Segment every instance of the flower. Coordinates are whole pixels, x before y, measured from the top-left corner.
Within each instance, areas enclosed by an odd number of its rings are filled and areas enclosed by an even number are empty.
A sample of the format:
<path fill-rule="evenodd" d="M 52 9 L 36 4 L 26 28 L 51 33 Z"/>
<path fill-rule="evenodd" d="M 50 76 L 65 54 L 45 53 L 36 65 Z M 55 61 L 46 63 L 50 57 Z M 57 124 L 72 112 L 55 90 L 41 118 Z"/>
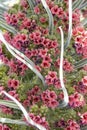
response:
<path fill-rule="evenodd" d="M 37 5 L 34 9 L 35 14 L 40 14 L 40 10 L 38 6 Z"/>
<path fill-rule="evenodd" d="M 87 87 L 87 76 L 84 76 L 82 80 L 83 85 L 86 85 Z"/>
<path fill-rule="evenodd" d="M 76 92 L 76 93 L 69 96 L 69 105 L 74 108 L 84 106 L 85 105 L 85 101 L 82 95 Z"/>
<path fill-rule="evenodd" d="M 87 112 L 86 111 L 85 113 L 81 114 L 80 118 L 81 116 L 81 122 L 83 125 L 87 125 Z"/>
<path fill-rule="evenodd" d="M 57 100 L 57 96 L 55 92 L 53 91 L 47 90 L 45 91 L 41 94 L 42 102 L 43 100 L 44 104 L 53 109 L 56 108 L 59 104 Z"/>
<path fill-rule="evenodd" d="M 19 81 L 14 79 L 10 79 L 9 81 L 8 79 L 8 87 L 10 88 L 14 88 L 14 89 L 18 88 L 19 84 Z"/>
<path fill-rule="evenodd" d="M 78 123 L 73 120 L 69 120 L 68 123 L 67 129 L 66 127 L 64 130 L 80 130 L 80 126 L 77 124 Z"/>

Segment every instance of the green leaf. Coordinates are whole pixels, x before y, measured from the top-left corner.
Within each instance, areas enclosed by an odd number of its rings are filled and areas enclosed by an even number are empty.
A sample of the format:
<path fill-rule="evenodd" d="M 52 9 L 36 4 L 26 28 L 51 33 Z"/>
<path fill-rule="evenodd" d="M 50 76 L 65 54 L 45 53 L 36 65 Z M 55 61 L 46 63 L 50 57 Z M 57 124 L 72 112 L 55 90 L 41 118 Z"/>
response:
<path fill-rule="evenodd" d="M 49 8 L 45 0 L 41 0 L 42 3 L 49 17 L 49 31 L 51 35 L 53 33 L 54 23 L 53 16 L 50 9 Z"/>
<path fill-rule="evenodd" d="M 12 101 L 4 100 L 0 100 L 0 105 L 2 105 L 12 108 L 20 110 L 20 108 Z"/>
<path fill-rule="evenodd" d="M 0 118 L 0 122 L 2 123 L 13 124 L 23 125 L 27 125 L 27 123 L 23 121 L 19 120 L 15 120 L 7 118 Z"/>
<path fill-rule="evenodd" d="M 73 68 L 77 69 L 82 67 L 86 65 L 87 63 L 87 58 L 82 60 L 81 60 L 74 64 L 75 67 Z"/>

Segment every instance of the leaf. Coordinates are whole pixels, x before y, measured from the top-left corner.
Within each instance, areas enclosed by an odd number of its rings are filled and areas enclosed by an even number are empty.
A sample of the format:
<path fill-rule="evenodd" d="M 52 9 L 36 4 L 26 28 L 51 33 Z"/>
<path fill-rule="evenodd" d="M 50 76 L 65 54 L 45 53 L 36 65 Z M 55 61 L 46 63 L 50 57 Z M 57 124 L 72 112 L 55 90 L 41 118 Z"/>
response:
<path fill-rule="evenodd" d="M 32 0 L 27 0 L 32 11 L 33 11 L 34 7 L 34 1 Z"/>
<path fill-rule="evenodd" d="M 87 130 L 87 126 L 83 126 L 82 128 L 81 126 L 81 130 Z"/>
<path fill-rule="evenodd" d="M 86 18 L 81 21 L 81 22 L 84 27 L 87 23 L 87 18 Z"/>
<path fill-rule="evenodd" d="M 53 33 L 54 25 L 53 15 L 52 15 L 51 11 L 48 6 L 45 0 L 41 0 L 42 3 L 49 17 L 49 33 L 52 34 Z"/>
<path fill-rule="evenodd" d="M 73 10 L 75 10 L 75 9 L 80 7 L 83 3 L 85 0 L 77 0 L 73 2 Z"/>
<path fill-rule="evenodd" d="M 72 0 L 69 0 L 69 23 L 68 36 L 67 40 L 64 46 L 64 50 L 65 49 L 69 46 L 72 35 Z"/>
<path fill-rule="evenodd" d="M 64 35 L 63 31 L 61 27 L 59 27 L 61 34 L 61 48 L 60 61 L 59 75 L 59 76 L 61 87 L 62 92 L 63 90 L 64 97 L 63 101 L 60 103 L 58 107 L 61 108 L 66 107 L 68 105 L 69 99 L 67 89 L 65 87 L 63 79 L 63 63 L 64 49 Z"/>
<path fill-rule="evenodd" d="M 20 120 L 15 120 L 8 118 L 0 118 L 0 122 L 3 123 L 13 124 L 24 125 L 29 125 L 25 122 Z"/>
<path fill-rule="evenodd" d="M 4 100 L 0 100 L 0 105 L 2 105 L 12 108 L 20 110 L 18 106 L 12 101 Z"/>
<path fill-rule="evenodd" d="M 87 1 L 85 0 L 75 0 L 73 3 L 73 10 L 77 9 L 81 9 L 80 10 L 86 7 L 87 7 Z"/>
<path fill-rule="evenodd" d="M 5 19 L 4 21 L 1 17 L 0 20 L 0 27 L 1 27 L 6 30 L 8 30 L 8 31 L 13 33 L 14 34 L 18 33 L 17 32 L 17 30 L 13 27 L 9 25 L 5 22 Z"/>
<path fill-rule="evenodd" d="M 19 3 L 20 0 L 0 0 L 0 3 L 4 5 L 4 6 L 9 8 L 10 7 L 14 6 L 15 4 Z"/>
<path fill-rule="evenodd" d="M 81 10 L 82 10 L 82 9 L 87 7 L 87 1 L 85 2 L 79 7 L 77 8 Z"/>
<path fill-rule="evenodd" d="M 82 60 L 81 60 L 74 64 L 75 67 L 73 68 L 77 69 L 82 67 L 86 65 L 87 63 L 87 58 Z"/>
<path fill-rule="evenodd" d="M 7 11 L 9 8 L 2 3 L 0 1 L 0 9 L 4 10 L 2 11 Z"/>

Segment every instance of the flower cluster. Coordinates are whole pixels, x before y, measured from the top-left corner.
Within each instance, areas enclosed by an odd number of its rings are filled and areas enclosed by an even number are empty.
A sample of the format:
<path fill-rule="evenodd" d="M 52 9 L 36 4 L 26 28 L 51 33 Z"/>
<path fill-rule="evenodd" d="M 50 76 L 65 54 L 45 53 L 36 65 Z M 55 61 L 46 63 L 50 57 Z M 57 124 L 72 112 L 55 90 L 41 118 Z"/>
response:
<path fill-rule="evenodd" d="M 67 128 L 64 129 L 66 130 L 80 130 L 80 127 L 75 121 L 69 120 L 67 124 L 68 124 Z"/>
<path fill-rule="evenodd" d="M 49 126 L 47 121 L 46 121 L 45 117 L 42 117 L 38 116 L 40 115 L 36 116 L 32 113 L 28 114 L 30 115 L 31 119 L 37 123 L 38 124 L 42 125 L 43 126 L 48 130 L 49 130 Z"/>
<path fill-rule="evenodd" d="M 45 105 L 53 109 L 53 108 L 57 107 L 59 103 L 58 104 L 57 97 L 57 96 L 55 92 L 53 91 L 46 90 L 46 91 L 41 94 L 42 101 L 43 101 Z"/>
<path fill-rule="evenodd" d="M 82 58 L 87 58 L 87 37 L 86 39 L 87 35 L 87 32 L 84 27 L 80 26 L 81 27 L 77 27 L 73 29 L 73 35 L 75 38 L 75 46 L 77 54 L 80 54 L 84 57 Z"/>
<path fill-rule="evenodd" d="M 74 85 L 75 90 L 85 95 L 86 93 L 87 95 L 87 76 L 84 76 L 80 82 L 79 81 L 78 85 Z"/>
<path fill-rule="evenodd" d="M 69 100 L 69 105 L 74 108 L 77 107 L 84 106 L 85 102 L 83 96 L 81 94 L 77 93 L 70 95 L 69 99 L 70 101 Z"/>
<path fill-rule="evenodd" d="M 75 65 L 80 60 L 84 60 L 86 63 L 87 53 L 87 32 L 86 27 L 83 26 L 81 22 L 81 16 L 87 17 L 85 8 L 81 11 L 82 10 L 73 8 L 72 17 L 72 22 L 73 26 L 72 37 L 70 44 L 64 52 L 63 68 L 63 72 L 64 78 L 63 78 L 65 86 L 68 92 L 69 98 L 69 102 L 65 108 L 61 109 L 60 110 L 59 106 L 64 97 L 62 90 L 62 88 L 59 77 L 60 61 L 61 35 L 60 37 L 59 25 L 60 27 L 61 25 L 64 32 L 64 40 L 67 40 L 67 35 L 69 24 L 68 25 L 69 17 L 68 9 L 69 5 L 68 0 L 64 0 L 63 2 L 54 0 L 45 0 L 53 16 L 54 22 L 54 26 L 52 34 L 50 34 L 49 25 L 50 27 L 47 13 L 45 9 L 42 4 L 41 0 L 33 0 L 30 2 L 34 3 L 30 6 L 27 0 L 21 0 L 20 3 L 15 5 L 3 14 L 3 19 L 8 25 L 13 27 L 18 32 L 14 34 L 8 30 L 10 30 L 10 28 L 6 26 L 7 30 L 5 30 L 3 30 L 3 33 L 5 40 L 32 61 L 30 64 L 32 64 L 33 69 L 37 69 L 43 77 L 46 86 L 44 87 L 41 81 L 36 74 L 23 63 L 17 59 L 12 56 L 7 50 L 4 44 L 0 40 L 0 60 L 2 60 L 3 64 L 0 68 L 0 92 L 3 90 L 7 91 L 9 94 L 22 103 L 22 104 L 28 112 L 32 120 L 39 124 L 43 126 L 48 130 L 80 130 L 82 126 L 87 125 L 87 108 L 86 110 L 87 104 L 86 100 L 87 98 L 87 64 L 82 68 L 77 69 Z M 5 105 L 0 105 L 1 112 L 0 113 L 0 117 L 6 117 L 6 118 L 10 117 L 14 119 L 20 119 L 24 121 L 29 126 L 24 126 L 22 130 L 34 130 L 33 126 L 27 123 L 22 113 L 18 110 L 4 106 Z M 20 126 L 8 124 L 8 126 L 0 123 L 0 129 L 7 130 L 21 130 Z M 0 98 L 1 100 L 5 100 L 7 102 L 11 100 L 7 97 L 3 95 Z M 75 2 L 75 0 L 72 1 Z M 33 10 L 30 9 L 33 8 Z"/>
<path fill-rule="evenodd" d="M 12 130 L 6 125 L 4 125 L 0 124 L 0 129 L 3 130 L 1 129 L 6 130 Z"/>

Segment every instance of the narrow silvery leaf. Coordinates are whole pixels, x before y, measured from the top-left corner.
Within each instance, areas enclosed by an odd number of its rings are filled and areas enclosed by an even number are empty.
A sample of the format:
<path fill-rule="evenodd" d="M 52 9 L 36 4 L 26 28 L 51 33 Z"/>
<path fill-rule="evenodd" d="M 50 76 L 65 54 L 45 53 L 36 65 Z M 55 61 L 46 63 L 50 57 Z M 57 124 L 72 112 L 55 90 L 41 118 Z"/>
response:
<path fill-rule="evenodd" d="M 69 23 L 68 36 L 67 40 L 64 47 L 66 49 L 70 43 L 70 42 L 72 35 L 72 0 L 69 0 Z"/>
<path fill-rule="evenodd" d="M 77 8 L 81 10 L 82 10 L 82 9 L 87 7 L 87 1 L 85 3 L 84 1 L 84 5 L 83 3 L 80 7 Z"/>
<path fill-rule="evenodd" d="M 75 4 L 74 3 L 72 7 L 73 9 L 74 10 L 79 7 L 83 4 L 84 0 L 83 1 L 81 0 L 77 0 L 77 2 Z"/>
<path fill-rule="evenodd" d="M 28 113 L 21 103 L 16 99 L 5 91 L 1 91 L 0 94 L 3 94 L 13 101 L 14 101 L 14 104 L 15 102 L 23 113 L 25 118 L 28 123 L 34 126 L 40 130 L 45 130 L 47 129 L 33 121 L 30 117 Z"/>
<path fill-rule="evenodd" d="M 53 17 L 51 11 L 48 6 L 45 0 L 41 0 L 42 3 L 45 9 L 48 14 L 49 18 L 49 31 L 51 35 L 53 33 L 54 23 Z"/>
<path fill-rule="evenodd" d="M 32 11 L 33 11 L 34 7 L 34 4 L 32 0 L 27 0 Z"/>
<path fill-rule="evenodd" d="M 82 128 L 81 126 L 81 130 L 87 130 L 87 126 L 83 126 Z"/>
<path fill-rule="evenodd" d="M 0 12 L 0 19 L 3 20 L 4 20 L 4 16 L 3 18 L 2 12 Z"/>
<path fill-rule="evenodd" d="M 19 108 L 14 102 L 6 100 L 0 100 L 0 107 L 2 105 L 12 108 L 20 110 Z"/>
<path fill-rule="evenodd" d="M 1 2 L 4 6 L 9 7 L 11 7 L 15 5 L 16 4 L 18 4 L 20 0 L 0 0 L 0 4 Z"/>
<path fill-rule="evenodd" d="M 0 32 L 0 40 L 4 43 L 6 47 L 12 55 L 22 62 L 32 70 L 41 80 L 45 88 L 46 88 L 46 85 L 43 77 L 39 71 L 35 68 L 35 64 L 22 53 L 8 43 L 4 38 L 2 32 Z"/>
<path fill-rule="evenodd" d="M 78 65 L 82 63 L 87 61 L 87 58 L 83 59 L 74 64 L 74 65 Z"/>
<path fill-rule="evenodd" d="M 25 125 L 27 125 L 27 123 L 23 121 L 19 120 L 15 120 L 7 118 L 0 118 L 0 121 L 1 123 L 12 124 Z"/>
<path fill-rule="evenodd" d="M 75 0 L 72 5 L 73 7 L 76 3 L 77 5 L 78 0 Z"/>
<path fill-rule="evenodd" d="M 59 27 L 61 34 L 61 50 L 60 63 L 59 73 L 59 77 L 61 85 L 62 90 L 64 95 L 64 101 L 63 99 L 62 103 L 59 104 L 59 107 L 62 108 L 67 106 L 69 101 L 68 93 L 65 87 L 63 79 L 63 62 L 64 48 L 64 35 L 63 31 L 61 27 Z"/>
<path fill-rule="evenodd" d="M 86 18 L 81 21 L 81 22 L 84 27 L 87 23 L 87 18 Z"/>
<path fill-rule="evenodd" d="M 8 30 L 10 32 L 15 33 L 13 34 L 17 33 L 17 30 L 13 27 L 9 25 L 1 18 L 0 19 L 0 27 L 2 27 L 4 29 Z"/>
<path fill-rule="evenodd" d="M 9 8 L 3 4 L 0 3 L 0 9 L 4 9 L 2 10 L 7 11 Z"/>
<path fill-rule="evenodd" d="M 32 0 L 34 7 L 36 5 L 36 1 L 34 0 Z"/>
<path fill-rule="evenodd" d="M 73 68 L 77 69 L 85 66 L 86 64 L 87 66 L 87 59 L 84 59 L 78 62 L 74 65 L 75 67 Z"/>

